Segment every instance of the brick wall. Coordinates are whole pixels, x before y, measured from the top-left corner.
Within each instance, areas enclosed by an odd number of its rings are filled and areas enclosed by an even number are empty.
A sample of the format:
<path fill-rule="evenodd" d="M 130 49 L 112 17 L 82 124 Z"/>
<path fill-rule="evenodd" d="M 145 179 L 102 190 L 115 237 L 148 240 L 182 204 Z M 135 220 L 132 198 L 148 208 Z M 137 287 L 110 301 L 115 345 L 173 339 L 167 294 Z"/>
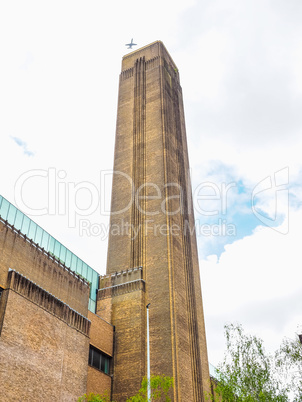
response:
<path fill-rule="evenodd" d="M 87 317 L 89 294 L 89 287 L 88 283 L 70 270 L 61 264 L 51 256 L 31 241 L 8 225 L 0 221 L 0 286 L 5 287 L 9 268 L 16 270 L 65 303 L 81 314 Z"/>
<path fill-rule="evenodd" d="M 92 392 L 96 394 L 105 395 L 111 396 L 111 376 L 108 375 L 93 367 L 89 366 L 88 365 L 87 386 L 87 394 L 88 394 Z"/>
<path fill-rule="evenodd" d="M 90 339 L 90 343 L 94 346 L 99 349 L 107 355 L 112 357 L 113 353 L 113 337 L 114 327 L 103 319 L 97 315 L 89 311 L 88 314 L 88 318 L 91 322 Z"/>
<path fill-rule="evenodd" d="M 78 397 L 87 392 L 94 392 L 102 394 L 106 391 L 111 392 L 111 376 L 103 373 L 96 369 L 88 366 L 89 344 L 91 344 L 109 356 L 113 355 L 113 326 L 88 310 L 89 284 L 8 224 L 0 221 L 0 284 L 4 289 L 0 303 L 0 367 L 1 399 L 21 401 L 76 401 Z"/>
<path fill-rule="evenodd" d="M 39 300 L 35 298 L 34 291 L 30 292 L 30 282 L 23 278 L 23 290 L 19 289 L 10 282 L 1 301 L 1 305 L 5 304 L 5 311 L 3 319 L 0 341 L 0 350 L 1 362 L 0 369 L 1 399 L 8 401 L 63 401 L 70 402 L 74 401 L 86 391 L 88 353 L 89 347 L 89 338 L 87 334 L 89 330 L 89 325 L 80 325 L 72 310 L 61 317 L 58 305 L 56 310 L 51 309 L 55 302 L 50 295 L 44 294 Z M 28 291 L 24 291 L 26 286 Z"/>
<path fill-rule="evenodd" d="M 111 357 L 113 356 L 113 343 L 114 327 L 103 319 L 89 311 L 88 314 L 88 318 L 91 322 L 90 339 L 90 344 L 98 349 L 102 352 Z M 93 367 L 88 366 L 87 387 L 87 393 L 93 392 L 102 395 L 106 393 L 111 397 L 111 388 L 112 378 L 111 373 L 108 375 Z M 112 358 L 110 364 L 112 369 Z"/>
<path fill-rule="evenodd" d="M 109 275 L 100 278 L 100 286 L 102 286 L 98 293 L 97 311 L 101 310 L 104 303 L 107 305 L 109 299 L 112 306 L 112 320 L 115 326 L 113 369 L 113 400 L 117 402 L 124 401 L 130 396 L 136 394 L 140 388 L 141 381 L 145 374 L 145 369 L 146 365 L 145 360 L 145 331 L 146 325 L 145 316 L 146 312 L 145 303 L 145 284 L 142 278 L 143 274 L 141 267 L 129 270 L 126 270 Z"/>

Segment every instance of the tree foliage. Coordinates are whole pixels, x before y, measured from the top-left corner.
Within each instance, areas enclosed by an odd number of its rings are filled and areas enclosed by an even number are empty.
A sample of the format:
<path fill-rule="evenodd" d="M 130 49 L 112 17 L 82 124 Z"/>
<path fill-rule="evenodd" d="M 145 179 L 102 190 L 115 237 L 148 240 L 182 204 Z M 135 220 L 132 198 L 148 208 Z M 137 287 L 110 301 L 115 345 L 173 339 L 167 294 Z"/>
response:
<path fill-rule="evenodd" d="M 283 376 L 285 380 L 289 385 L 294 402 L 302 402 L 302 345 L 297 335 L 296 339 L 284 339 L 279 349 L 275 354 L 277 367 L 282 371 Z"/>
<path fill-rule="evenodd" d="M 173 378 L 167 376 L 161 375 L 156 376 L 151 376 L 150 384 L 151 386 L 151 400 L 159 400 L 167 402 L 171 401 L 169 394 L 170 389 L 173 388 Z M 147 392 L 148 382 L 147 378 L 144 378 L 141 384 L 141 388 L 137 394 L 131 398 L 127 399 L 127 402 L 143 402 L 148 401 L 147 396 Z"/>
<path fill-rule="evenodd" d="M 155 400 L 169 402 L 171 401 L 169 394 L 170 389 L 173 388 L 173 378 L 167 376 L 161 375 L 156 376 L 151 376 L 151 382 L 150 380 L 151 388 L 151 400 L 153 401 Z M 141 388 L 137 394 L 126 400 L 126 402 L 144 402 L 148 401 L 147 396 L 147 390 L 148 382 L 146 378 L 144 378 L 141 384 Z M 85 394 L 77 400 L 79 402 L 110 402 L 109 394 L 102 395 L 91 393 L 89 394 Z"/>
<path fill-rule="evenodd" d="M 78 397 L 78 402 L 110 402 L 110 398 L 109 398 L 108 394 L 101 395 L 93 393 L 88 393 L 90 394 L 85 394 L 79 398 Z"/>
<path fill-rule="evenodd" d="M 208 395 L 208 399 L 213 401 L 238 402 L 272 402 L 284 402 L 288 401 L 288 389 L 283 383 L 276 368 L 275 360 L 269 355 L 265 351 L 262 340 L 252 335 L 245 334 L 240 325 L 229 324 L 225 326 L 226 345 L 227 347 L 223 363 L 218 366 L 217 374 L 218 378 L 215 395 Z"/>

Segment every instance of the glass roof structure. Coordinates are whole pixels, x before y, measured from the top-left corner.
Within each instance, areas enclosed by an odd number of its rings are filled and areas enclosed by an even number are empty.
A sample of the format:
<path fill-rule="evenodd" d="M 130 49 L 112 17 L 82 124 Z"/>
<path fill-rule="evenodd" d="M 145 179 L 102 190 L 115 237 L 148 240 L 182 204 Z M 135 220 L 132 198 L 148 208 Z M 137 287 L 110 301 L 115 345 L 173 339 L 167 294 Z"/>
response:
<path fill-rule="evenodd" d="M 0 217 L 22 233 L 54 257 L 71 270 L 85 278 L 90 284 L 90 295 L 88 309 L 94 313 L 96 308 L 96 301 L 99 278 L 99 274 L 82 260 L 64 246 L 57 240 L 28 217 L 3 197 L 0 194 Z"/>

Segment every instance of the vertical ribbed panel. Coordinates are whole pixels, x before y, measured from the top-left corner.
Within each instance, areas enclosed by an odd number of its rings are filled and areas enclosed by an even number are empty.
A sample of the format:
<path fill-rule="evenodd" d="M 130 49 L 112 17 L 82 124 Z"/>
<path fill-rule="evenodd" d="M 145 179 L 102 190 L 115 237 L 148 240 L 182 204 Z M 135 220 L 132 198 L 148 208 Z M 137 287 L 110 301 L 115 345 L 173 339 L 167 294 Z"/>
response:
<path fill-rule="evenodd" d="M 189 201 L 191 196 L 191 188 L 188 182 L 188 173 L 185 168 L 188 166 L 186 150 L 186 146 L 183 142 L 186 133 L 182 133 L 182 125 L 180 111 L 182 104 L 181 100 L 178 95 L 178 91 L 181 91 L 176 73 L 170 67 L 164 59 L 162 84 L 163 90 L 164 128 L 163 133 L 164 137 L 163 141 L 163 145 L 165 149 L 165 166 L 167 183 L 177 183 L 182 191 L 182 196 L 179 215 L 169 217 L 169 227 L 176 223 L 181 226 L 180 227 L 184 272 L 186 299 L 187 318 L 188 322 L 190 353 L 194 401 L 198 402 L 204 400 L 201 362 L 201 354 L 199 337 L 198 318 L 196 303 L 196 293 L 195 284 L 199 279 L 194 277 L 192 245 L 192 236 L 195 236 L 194 229 L 190 223 L 189 213 L 194 213 L 190 209 Z M 175 315 L 174 311 L 172 318 L 172 325 L 175 325 L 175 332 L 177 332 Z M 171 189 L 168 189 L 167 198 L 172 200 L 173 196 Z M 172 299 L 175 298 L 173 286 L 169 285 Z M 172 284 L 175 273 L 172 267 L 170 274 Z M 170 202 L 168 206 L 169 211 L 173 211 L 173 207 Z M 173 256 L 173 238 L 170 246 L 172 249 L 171 253 Z M 181 365 L 182 363 L 176 358 L 176 364 Z M 178 386 L 177 381 L 175 377 L 175 385 Z M 180 394 L 174 398 L 181 398 Z"/>
<path fill-rule="evenodd" d="M 130 267 L 143 266 L 144 264 L 143 258 L 144 254 L 144 229 L 145 193 L 146 153 L 146 137 L 145 123 L 146 101 L 146 83 L 145 58 L 143 57 L 136 60 L 134 67 L 134 88 L 133 127 L 133 178 L 133 197 L 131 221 L 131 248 Z M 137 197 L 143 197 L 141 199 Z"/>
<path fill-rule="evenodd" d="M 184 264 L 186 284 L 188 318 L 189 334 L 190 338 L 191 360 L 193 381 L 194 401 L 202 401 L 204 398 L 202 388 L 201 352 L 200 354 L 198 320 L 196 308 L 195 287 L 196 278 L 194 278 L 193 263 L 191 241 L 192 241 L 190 231 L 188 230 L 189 216 L 189 209 L 190 207 L 188 201 L 190 196 L 188 193 L 188 187 L 190 192 L 191 190 L 188 185 L 187 180 L 188 171 L 186 173 L 184 157 L 185 156 L 183 138 L 180 130 L 176 130 L 176 140 L 178 175 L 178 181 L 181 183 L 183 192 L 183 201 L 181 219 L 183 242 Z M 180 100 L 178 96 L 177 85 L 173 85 L 174 90 L 173 93 L 174 105 L 178 105 L 174 108 L 176 127 L 181 127 L 181 120 L 179 108 Z"/>

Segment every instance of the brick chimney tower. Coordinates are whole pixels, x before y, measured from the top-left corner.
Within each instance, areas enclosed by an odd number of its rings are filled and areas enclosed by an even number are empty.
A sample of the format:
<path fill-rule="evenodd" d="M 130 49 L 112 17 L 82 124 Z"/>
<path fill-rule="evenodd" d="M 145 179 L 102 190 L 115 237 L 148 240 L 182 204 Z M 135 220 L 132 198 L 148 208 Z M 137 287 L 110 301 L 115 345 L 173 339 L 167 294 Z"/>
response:
<path fill-rule="evenodd" d="M 113 367 L 113 401 L 123 401 L 139 390 L 142 377 L 146 375 L 146 305 L 150 302 L 150 353 L 151 375 L 163 374 L 174 378 L 173 401 L 200 402 L 204 400 L 204 391 L 210 391 L 210 384 L 205 330 L 192 199 L 183 102 L 178 69 L 161 41 L 156 42 L 123 56 L 120 78 L 113 179 L 110 230 L 108 250 L 107 273 L 100 281 L 97 312 L 115 325 L 115 345 Z"/>

